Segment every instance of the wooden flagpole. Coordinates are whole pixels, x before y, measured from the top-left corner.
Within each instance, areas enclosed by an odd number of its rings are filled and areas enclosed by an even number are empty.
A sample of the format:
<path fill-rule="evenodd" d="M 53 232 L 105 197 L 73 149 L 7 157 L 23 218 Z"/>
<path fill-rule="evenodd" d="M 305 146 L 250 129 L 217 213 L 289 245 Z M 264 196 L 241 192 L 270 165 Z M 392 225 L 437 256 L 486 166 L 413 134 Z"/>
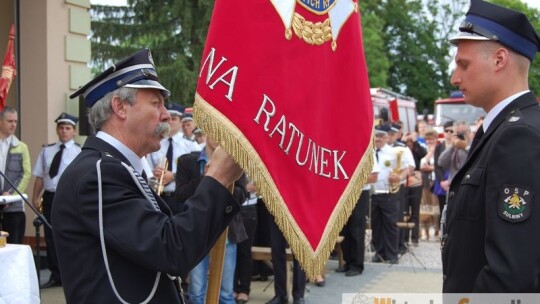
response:
<path fill-rule="evenodd" d="M 228 232 L 228 226 L 216 242 L 212 249 L 210 253 L 210 267 L 206 299 L 206 304 L 218 304 L 223 270 L 224 258 L 225 253 L 227 236 Z M 234 183 L 227 188 L 232 194 L 234 190 Z"/>

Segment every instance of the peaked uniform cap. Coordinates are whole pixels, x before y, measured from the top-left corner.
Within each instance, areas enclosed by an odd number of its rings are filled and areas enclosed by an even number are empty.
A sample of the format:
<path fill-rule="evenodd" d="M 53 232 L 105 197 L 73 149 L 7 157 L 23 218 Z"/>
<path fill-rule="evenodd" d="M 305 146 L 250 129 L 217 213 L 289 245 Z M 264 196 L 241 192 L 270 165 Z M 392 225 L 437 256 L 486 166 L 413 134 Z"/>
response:
<path fill-rule="evenodd" d="M 525 14 L 521 12 L 510 9 L 480 0 L 471 0 L 471 5 L 465 19 L 459 28 L 460 32 L 456 35 L 449 39 L 451 43 L 456 44 L 461 40 L 497 41 L 529 59 L 531 62 L 534 58 L 536 52 L 540 51 L 540 38 Z"/>
<path fill-rule="evenodd" d="M 193 115 L 190 113 L 184 113 L 184 115 L 182 119 L 182 122 L 187 121 L 193 121 Z"/>
<path fill-rule="evenodd" d="M 375 133 L 375 135 L 382 135 L 386 134 L 390 131 L 390 127 L 388 125 L 384 124 L 379 124 L 381 125 L 377 125 L 374 127 Z"/>
<path fill-rule="evenodd" d="M 147 88 L 160 90 L 165 99 L 170 96 L 170 91 L 158 82 L 158 76 L 154 64 L 151 53 L 149 49 L 143 49 L 113 65 L 75 92 L 69 98 L 74 98 L 80 95 L 83 95 L 86 105 L 90 108 L 99 100 L 109 93 L 121 87 L 135 88 L 140 89 Z"/>
<path fill-rule="evenodd" d="M 74 126 L 76 126 L 76 125 L 78 121 L 78 117 L 71 115 L 67 113 L 64 112 L 60 114 L 60 115 L 57 119 L 56 117 L 55 123 L 59 124 L 64 123 L 70 124 Z"/>
<path fill-rule="evenodd" d="M 182 105 L 175 103 L 169 102 L 165 104 L 165 106 L 168 111 L 170 115 L 183 116 L 183 114 L 185 107 L 182 106 Z"/>
<path fill-rule="evenodd" d="M 392 122 L 389 126 L 389 132 L 395 133 L 399 132 L 402 128 L 399 124 L 393 123 Z"/>

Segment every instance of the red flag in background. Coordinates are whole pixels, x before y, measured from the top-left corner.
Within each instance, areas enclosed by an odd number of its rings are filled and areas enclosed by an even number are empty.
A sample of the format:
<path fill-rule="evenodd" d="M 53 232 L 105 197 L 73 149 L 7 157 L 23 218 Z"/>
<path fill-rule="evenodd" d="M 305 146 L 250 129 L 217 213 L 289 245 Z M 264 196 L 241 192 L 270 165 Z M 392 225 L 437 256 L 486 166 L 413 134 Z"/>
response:
<path fill-rule="evenodd" d="M 248 176 L 254 180 L 265 203 L 283 232 L 293 252 L 308 275 L 312 278 L 322 270 L 341 230 L 351 213 L 372 168 L 372 141 L 373 113 L 368 79 L 362 44 L 360 16 L 357 2 L 350 0 L 327 0 L 321 1 L 299 0 L 216 0 L 201 66 L 194 109 L 195 120 L 204 131 L 219 142 L 247 172 Z"/>
<path fill-rule="evenodd" d="M 11 84 L 13 80 L 16 75 L 16 68 L 14 48 L 15 29 L 13 23 L 10 30 L 9 38 L 5 55 L 4 60 L 2 66 L 2 70 L 0 80 L 0 111 L 3 110 L 9 89 Z"/>

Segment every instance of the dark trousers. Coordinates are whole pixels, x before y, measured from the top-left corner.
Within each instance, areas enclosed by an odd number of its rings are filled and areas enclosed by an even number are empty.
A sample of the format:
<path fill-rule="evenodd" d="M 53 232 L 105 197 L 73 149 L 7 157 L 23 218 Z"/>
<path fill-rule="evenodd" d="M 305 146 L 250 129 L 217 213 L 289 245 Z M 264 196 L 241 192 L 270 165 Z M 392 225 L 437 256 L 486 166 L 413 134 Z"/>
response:
<path fill-rule="evenodd" d="M 400 212 L 400 207 L 398 193 L 394 194 L 376 194 L 372 195 L 372 214 L 371 218 L 372 222 L 373 244 L 376 252 L 378 256 L 386 260 L 397 260 L 399 236 L 399 230 L 396 224 L 399 218 Z"/>
<path fill-rule="evenodd" d="M 344 237 L 342 244 L 343 256 L 346 263 L 345 266 L 347 269 L 356 268 L 363 271 L 364 267 L 365 245 L 365 237 L 366 215 L 367 214 L 370 196 L 369 195 L 369 190 L 363 190 L 359 199 L 348 221 L 342 230 L 342 234 Z"/>
<path fill-rule="evenodd" d="M 275 225 L 273 218 L 266 207 L 262 199 L 259 199 L 257 203 L 257 227 L 253 242 L 253 246 L 271 247 L 271 242 L 270 237 L 272 225 Z M 261 279 L 267 279 L 267 277 L 273 275 L 273 270 L 266 264 L 262 261 L 254 261 L 253 266 L 253 270 L 252 275 Z"/>
<path fill-rule="evenodd" d="M 25 213 L 21 211 L 19 212 L 4 212 L 0 211 L 0 227 L 5 231 L 9 233 L 9 237 L 7 239 L 7 243 L 14 244 L 22 244 L 24 236 L 25 231 L 26 219 Z"/>
<path fill-rule="evenodd" d="M 282 297 L 287 297 L 287 291 L 286 287 L 287 283 L 286 272 L 286 254 L 285 250 L 287 246 L 286 241 L 282 233 L 273 221 L 271 231 L 271 251 L 274 270 L 274 284 L 275 296 Z M 306 281 L 306 276 L 304 272 L 300 267 L 298 262 L 295 258 L 293 261 L 293 287 L 292 294 L 294 298 L 304 298 L 304 293 Z"/>
<path fill-rule="evenodd" d="M 237 258 L 236 262 L 234 291 L 237 293 L 245 293 L 249 295 L 250 291 L 251 277 L 253 269 L 252 250 L 253 240 L 255 236 L 257 228 L 257 204 L 242 207 L 240 212 L 243 220 L 245 230 L 246 230 L 248 237 L 244 242 L 237 243 Z"/>
<path fill-rule="evenodd" d="M 401 212 L 400 219 L 402 219 L 405 215 L 409 216 L 408 221 L 414 223 L 414 227 L 410 230 L 411 232 L 409 235 L 409 229 L 404 229 L 400 230 L 400 240 L 399 247 L 402 248 L 409 242 L 409 236 L 413 243 L 418 243 L 419 237 L 419 219 L 420 205 L 422 196 L 423 186 L 419 186 L 417 187 L 402 187 L 403 195 L 401 202 Z"/>
<path fill-rule="evenodd" d="M 44 228 L 46 244 L 47 259 L 48 267 L 51 272 L 50 280 L 61 282 L 61 278 L 60 273 L 58 266 L 58 262 L 52 230 L 47 226 L 45 224 Z M 43 214 L 46 220 L 51 224 L 51 215 L 52 205 L 54 197 L 54 192 L 45 191 L 43 195 Z"/>

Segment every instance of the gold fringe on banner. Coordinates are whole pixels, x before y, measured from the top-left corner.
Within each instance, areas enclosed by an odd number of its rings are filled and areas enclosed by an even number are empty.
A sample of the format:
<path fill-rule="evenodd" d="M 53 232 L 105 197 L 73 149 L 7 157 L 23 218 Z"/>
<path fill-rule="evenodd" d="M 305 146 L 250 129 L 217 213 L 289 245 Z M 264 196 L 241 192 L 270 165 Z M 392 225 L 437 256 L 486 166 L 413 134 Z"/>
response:
<path fill-rule="evenodd" d="M 372 170 L 373 162 L 373 140 L 371 140 L 361 160 L 339 200 L 331 215 L 322 237 L 315 251 L 312 250 L 311 245 L 296 223 L 278 190 L 270 174 L 257 152 L 239 129 L 227 118 L 206 101 L 197 93 L 195 97 L 193 116 L 198 126 L 232 156 L 254 182 L 268 209 L 275 218 L 276 223 L 285 236 L 294 255 L 310 280 L 314 280 L 318 274 L 323 274 L 326 263 L 334 247 L 340 232 L 350 216 L 356 204 L 365 184 Z"/>

